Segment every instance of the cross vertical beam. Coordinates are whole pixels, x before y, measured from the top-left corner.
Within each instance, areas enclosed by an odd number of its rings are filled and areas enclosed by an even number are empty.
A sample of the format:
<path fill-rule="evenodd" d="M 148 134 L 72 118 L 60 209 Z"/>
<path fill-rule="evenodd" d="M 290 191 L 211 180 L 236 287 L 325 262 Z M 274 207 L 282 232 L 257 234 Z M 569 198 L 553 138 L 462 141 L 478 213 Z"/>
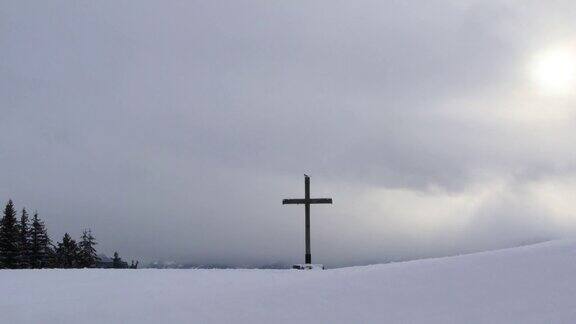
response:
<path fill-rule="evenodd" d="M 312 264 L 311 257 L 311 252 L 310 229 L 310 177 L 305 174 L 305 201 L 306 199 L 305 208 L 305 243 L 306 247 L 305 262 L 307 264 Z"/>

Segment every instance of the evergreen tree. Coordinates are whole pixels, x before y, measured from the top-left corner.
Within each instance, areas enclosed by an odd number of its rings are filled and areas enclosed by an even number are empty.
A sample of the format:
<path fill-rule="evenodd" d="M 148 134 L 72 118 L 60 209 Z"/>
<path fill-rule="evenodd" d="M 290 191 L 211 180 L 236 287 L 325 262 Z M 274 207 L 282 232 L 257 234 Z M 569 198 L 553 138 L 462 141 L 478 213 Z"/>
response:
<path fill-rule="evenodd" d="M 114 252 L 113 263 L 113 268 L 122 268 L 122 260 L 119 256 L 118 252 Z"/>
<path fill-rule="evenodd" d="M 58 262 L 58 266 L 62 268 L 73 268 L 78 266 L 78 247 L 76 241 L 72 239 L 68 233 L 65 234 L 61 242 L 58 243 L 58 247 L 56 249 L 56 254 Z"/>
<path fill-rule="evenodd" d="M 54 264 L 54 252 L 51 246 L 51 242 L 44 224 L 39 218 L 38 213 L 34 213 L 30 231 L 30 257 L 29 261 L 32 268 L 44 268 Z"/>
<path fill-rule="evenodd" d="M 3 217 L 0 221 L 0 267 L 4 268 L 13 269 L 17 268 L 18 264 L 18 240 L 19 236 L 16 216 L 16 212 L 13 203 L 10 199 L 5 208 Z"/>
<path fill-rule="evenodd" d="M 18 250 L 19 254 L 18 259 L 18 267 L 24 269 L 30 267 L 30 255 L 31 251 L 30 246 L 30 231 L 29 220 L 27 212 L 25 208 L 23 208 L 19 224 L 18 225 L 19 238 L 18 243 Z"/>
<path fill-rule="evenodd" d="M 95 246 L 97 244 L 90 230 L 84 230 L 79 245 L 79 267 L 86 268 L 92 268 L 96 267 L 96 264 L 99 259 Z"/>

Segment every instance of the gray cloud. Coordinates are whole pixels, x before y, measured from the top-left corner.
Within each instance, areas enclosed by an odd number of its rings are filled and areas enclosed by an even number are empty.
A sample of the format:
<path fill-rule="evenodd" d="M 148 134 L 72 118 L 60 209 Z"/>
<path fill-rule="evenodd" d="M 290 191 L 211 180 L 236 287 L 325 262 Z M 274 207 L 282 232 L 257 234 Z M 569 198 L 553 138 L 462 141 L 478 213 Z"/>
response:
<path fill-rule="evenodd" d="M 302 195 L 301 173 L 312 173 L 314 193 L 334 196 L 336 205 L 313 209 L 313 248 L 320 260 L 332 266 L 463 252 L 573 234 L 573 222 L 568 207 L 561 211 L 548 207 L 557 203 L 553 198 L 533 204 L 535 188 L 559 185 L 568 202 L 575 162 L 570 150 L 574 132 L 573 97 L 554 99 L 537 97 L 526 78 L 526 66 L 533 53 L 555 44 L 575 39 L 574 6 L 570 1 L 452 1 L 430 2 L 335 1 L 267 3 L 257 1 L 183 2 L 122 1 L 26 3 L 8 0 L 0 6 L 0 196 L 41 212 L 55 238 L 66 231 L 78 234 L 85 225 L 93 228 L 105 253 L 117 249 L 129 257 L 243 264 L 300 261 L 303 248 L 301 209 L 280 206 L 281 198 Z M 479 197 L 497 187 L 505 198 L 493 195 Z M 423 217 L 438 221 L 422 228 Z M 430 207 L 433 218 L 420 209 Z"/>

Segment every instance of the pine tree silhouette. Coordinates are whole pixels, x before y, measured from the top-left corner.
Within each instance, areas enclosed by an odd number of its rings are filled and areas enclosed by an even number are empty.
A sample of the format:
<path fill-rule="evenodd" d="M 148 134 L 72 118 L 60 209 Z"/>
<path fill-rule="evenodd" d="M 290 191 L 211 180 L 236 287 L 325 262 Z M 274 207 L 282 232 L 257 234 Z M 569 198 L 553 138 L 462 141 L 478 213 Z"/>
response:
<path fill-rule="evenodd" d="M 30 266 L 37 269 L 47 267 L 51 265 L 56 265 L 54 261 L 54 252 L 51 247 L 51 242 L 44 224 L 39 218 L 37 211 L 33 217 L 33 218 L 30 230 Z"/>
<path fill-rule="evenodd" d="M 72 239 L 67 232 L 64 236 L 61 243 L 60 241 L 56 250 L 56 254 L 58 262 L 59 267 L 64 268 L 73 268 L 78 266 L 78 247 L 76 241 Z"/>
<path fill-rule="evenodd" d="M 90 230 L 84 230 L 79 245 L 79 267 L 86 268 L 92 268 L 96 266 L 97 261 L 99 261 L 95 247 L 97 244 Z"/>
<path fill-rule="evenodd" d="M 122 268 L 122 260 L 119 256 L 118 252 L 114 252 L 113 263 L 113 268 Z"/>
<path fill-rule="evenodd" d="M 28 216 L 27 212 L 25 208 L 23 208 L 19 224 L 18 225 L 19 238 L 18 243 L 18 253 L 19 251 L 18 260 L 18 267 L 24 269 L 30 267 L 30 255 L 31 251 L 30 244 L 30 229 Z"/>
<path fill-rule="evenodd" d="M 0 221 L 0 265 L 2 268 L 13 269 L 17 268 L 18 264 L 18 231 L 16 215 L 16 211 L 14 208 L 13 202 L 9 200 L 5 208 L 3 217 Z"/>

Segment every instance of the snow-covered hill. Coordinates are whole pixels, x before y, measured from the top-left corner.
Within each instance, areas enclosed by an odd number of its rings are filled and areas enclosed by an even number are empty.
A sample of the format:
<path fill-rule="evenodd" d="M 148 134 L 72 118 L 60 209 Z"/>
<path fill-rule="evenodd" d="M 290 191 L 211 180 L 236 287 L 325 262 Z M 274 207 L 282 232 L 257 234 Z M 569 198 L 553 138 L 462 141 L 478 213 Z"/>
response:
<path fill-rule="evenodd" d="M 0 271 L 0 323 L 7 323 L 576 323 L 576 242 L 556 241 L 525 247 L 446 258 L 432 259 L 390 264 L 319 271 L 269 270 L 51 270 Z"/>

